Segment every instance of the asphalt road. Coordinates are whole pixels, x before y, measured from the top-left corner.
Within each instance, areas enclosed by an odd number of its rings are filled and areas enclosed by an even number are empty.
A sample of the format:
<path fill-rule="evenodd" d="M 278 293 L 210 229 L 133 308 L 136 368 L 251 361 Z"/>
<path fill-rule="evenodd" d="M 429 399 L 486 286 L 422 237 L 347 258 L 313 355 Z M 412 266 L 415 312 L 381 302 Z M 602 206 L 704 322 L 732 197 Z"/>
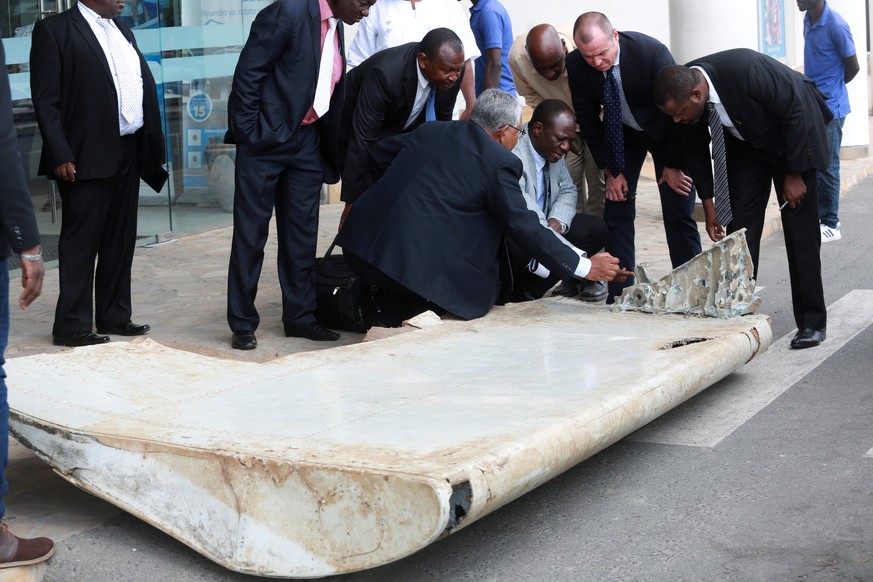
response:
<path fill-rule="evenodd" d="M 842 202 L 843 240 L 822 247 L 826 297 L 832 308 L 832 335 L 821 348 L 792 353 L 777 347 L 778 339 L 792 333 L 793 323 L 784 246 L 780 234 L 764 242 L 760 271 L 764 312 L 772 316 L 774 347 L 760 358 L 656 422 L 505 507 L 411 557 L 375 570 L 334 578 L 343 582 L 469 580 L 519 581 L 684 580 L 873 580 L 873 326 L 873 259 L 869 250 L 873 182 L 869 178 L 848 192 Z M 62 541 L 45 577 L 45 582 L 252 581 L 259 579 L 229 572 L 136 518 L 120 513 L 97 527 Z"/>

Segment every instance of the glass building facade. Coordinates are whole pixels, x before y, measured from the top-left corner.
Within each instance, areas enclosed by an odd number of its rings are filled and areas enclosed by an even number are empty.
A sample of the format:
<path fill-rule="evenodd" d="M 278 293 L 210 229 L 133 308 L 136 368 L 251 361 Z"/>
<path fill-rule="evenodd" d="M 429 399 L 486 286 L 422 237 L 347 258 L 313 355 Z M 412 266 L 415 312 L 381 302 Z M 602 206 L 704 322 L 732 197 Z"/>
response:
<path fill-rule="evenodd" d="M 166 143 L 170 179 L 159 194 L 141 182 L 138 233 L 140 245 L 232 224 L 234 147 L 222 144 L 227 124 L 226 104 L 237 59 L 254 17 L 271 0 L 127 0 L 120 18 L 133 29 L 138 44 L 156 80 Z M 37 20 L 67 9 L 74 4 L 74 0 L 2 0 L 0 22 L 11 85 L 14 114 L 22 159 L 30 181 L 30 190 L 47 252 L 59 232 L 63 209 L 53 183 L 37 172 L 42 143 L 31 104 L 29 58 L 33 25 Z"/>

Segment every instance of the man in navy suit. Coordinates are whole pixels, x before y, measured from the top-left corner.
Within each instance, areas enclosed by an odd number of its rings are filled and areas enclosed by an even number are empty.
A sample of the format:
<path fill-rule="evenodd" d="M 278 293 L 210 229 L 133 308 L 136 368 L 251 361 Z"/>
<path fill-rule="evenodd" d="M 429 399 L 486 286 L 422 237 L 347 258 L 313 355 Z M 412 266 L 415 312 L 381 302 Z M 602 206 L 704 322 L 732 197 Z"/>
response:
<path fill-rule="evenodd" d="M 574 36 L 578 49 L 569 54 L 566 62 L 572 99 L 580 129 L 596 163 L 606 174 L 606 198 L 603 217 L 609 229 L 608 250 L 628 269 L 635 268 L 635 199 L 640 172 L 647 154 L 651 152 L 658 181 L 665 232 L 672 264 L 676 268 L 701 252 L 700 237 L 692 215 L 695 202 L 691 180 L 679 168 L 679 158 L 671 149 L 668 139 L 672 126 L 671 120 L 655 106 L 652 96 L 652 83 L 659 68 L 676 63 L 667 48 L 654 38 L 635 32 L 617 32 L 604 14 L 589 11 L 578 18 L 574 27 Z M 621 101 L 621 116 L 618 135 L 610 135 L 601 116 L 607 75 L 615 76 Z M 611 163 L 607 151 L 620 140 L 624 141 L 619 149 L 623 154 L 623 167 L 617 167 Z M 609 284 L 607 302 L 611 303 L 630 282 Z"/>
<path fill-rule="evenodd" d="M 131 270 L 135 248 L 140 178 L 158 192 L 167 179 L 165 150 L 155 82 L 130 30 L 117 17 L 124 4 L 113 0 L 83 0 L 65 12 L 37 21 L 33 29 L 31 56 L 31 85 L 33 104 L 43 144 L 39 173 L 56 180 L 64 208 L 59 243 L 59 273 L 60 289 L 53 328 L 54 345 L 82 346 L 109 342 L 109 337 L 92 333 L 93 322 L 98 333 L 132 336 L 147 333 L 150 325 L 131 323 Z"/>
<path fill-rule="evenodd" d="M 369 149 L 377 140 L 413 130 L 427 120 L 451 120 L 465 70 L 465 52 L 460 38 L 448 28 L 437 28 L 428 32 L 419 43 L 409 43 L 378 52 L 350 71 L 345 81 L 341 124 L 337 132 L 339 144 L 337 148 L 342 174 L 342 200 L 350 205 L 372 184 L 369 168 Z"/>
<path fill-rule="evenodd" d="M 772 183 L 780 205 L 786 205 L 781 212 L 791 285 L 794 315 L 798 331 L 790 344 L 793 349 L 817 347 L 826 337 L 826 310 L 821 273 L 817 171 L 827 169 L 830 157 L 826 126 L 833 117 L 824 97 L 809 78 L 770 57 L 748 49 L 734 49 L 702 57 L 683 66 L 674 65 L 659 71 L 654 84 L 654 98 L 659 107 L 680 125 L 688 170 L 696 184 L 705 209 L 707 231 L 713 240 L 719 240 L 726 234 L 745 227 L 756 278 L 761 237 Z M 715 209 L 713 165 L 710 160 L 711 131 L 705 111 L 708 106 L 719 116 L 725 152 L 728 198 L 732 221 L 721 225 Z"/>
<path fill-rule="evenodd" d="M 497 89 L 486 89 L 476 100 L 469 121 L 424 123 L 416 131 L 381 140 L 372 149 L 373 166 L 386 172 L 353 206 L 337 239 L 349 263 L 367 283 L 373 283 L 389 292 L 392 303 L 383 302 L 382 325 L 397 326 L 405 319 L 426 310 L 446 311 L 466 320 L 486 315 L 502 291 L 501 272 L 508 267 L 504 241 L 508 235 L 528 256 L 533 257 L 559 279 L 580 278 L 607 280 L 630 274 L 618 269 L 618 261 L 607 253 L 599 253 L 589 258 L 551 229 L 542 227 L 537 215 L 529 209 L 519 186 L 523 162 L 511 152 L 520 137 L 521 105 L 517 98 Z"/>
<path fill-rule="evenodd" d="M 225 141 L 237 145 L 235 180 L 234 225 L 228 276 L 227 316 L 234 349 L 254 349 L 257 344 L 255 333 L 260 321 L 255 302 L 270 220 L 275 207 L 278 242 L 278 273 L 282 296 L 282 319 L 286 336 L 307 338 L 316 341 L 334 341 L 340 335 L 318 324 L 314 314 L 316 305 L 314 271 L 320 189 L 324 182 L 336 182 L 336 173 L 322 153 L 319 120 L 336 102 L 344 74 L 343 25 L 361 21 L 376 0 L 279 0 L 265 7 L 256 17 L 237 64 L 228 105 L 228 130 Z"/>

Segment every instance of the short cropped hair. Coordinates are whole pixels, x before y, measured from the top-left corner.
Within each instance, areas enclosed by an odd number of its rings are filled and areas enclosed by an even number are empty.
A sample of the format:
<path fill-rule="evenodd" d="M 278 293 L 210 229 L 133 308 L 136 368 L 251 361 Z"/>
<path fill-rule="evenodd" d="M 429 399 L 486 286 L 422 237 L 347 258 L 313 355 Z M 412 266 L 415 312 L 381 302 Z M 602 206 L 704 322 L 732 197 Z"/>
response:
<path fill-rule="evenodd" d="M 579 16 L 575 22 L 573 31 L 574 37 L 580 36 L 582 42 L 587 44 L 592 41 L 591 31 L 596 28 L 608 36 L 612 35 L 614 29 L 610 21 L 603 13 L 597 12 L 586 12 Z"/>
<path fill-rule="evenodd" d="M 683 103 L 690 97 L 694 88 L 698 83 L 698 73 L 693 69 L 680 65 L 669 65 L 660 69 L 656 75 L 653 88 L 653 97 L 657 106 L 663 106 L 672 101 Z"/>
<path fill-rule="evenodd" d="M 482 92 L 477 98 L 473 106 L 469 120 L 478 125 L 489 132 L 494 132 L 503 127 L 509 125 L 517 126 L 520 122 L 522 106 L 517 98 L 504 91 L 494 88 L 489 88 Z"/>
<path fill-rule="evenodd" d="M 431 62 L 437 59 L 442 48 L 446 46 L 455 54 L 462 54 L 465 50 L 462 42 L 455 32 L 447 28 L 436 28 L 429 31 L 423 38 L 419 46 L 419 51 L 424 53 Z"/>
<path fill-rule="evenodd" d="M 550 127 L 558 117 L 564 114 L 568 114 L 572 117 L 575 117 L 573 110 L 563 101 L 556 99 L 548 99 L 541 102 L 534 110 L 529 122 L 529 126 L 535 123 L 540 123 L 545 127 Z"/>

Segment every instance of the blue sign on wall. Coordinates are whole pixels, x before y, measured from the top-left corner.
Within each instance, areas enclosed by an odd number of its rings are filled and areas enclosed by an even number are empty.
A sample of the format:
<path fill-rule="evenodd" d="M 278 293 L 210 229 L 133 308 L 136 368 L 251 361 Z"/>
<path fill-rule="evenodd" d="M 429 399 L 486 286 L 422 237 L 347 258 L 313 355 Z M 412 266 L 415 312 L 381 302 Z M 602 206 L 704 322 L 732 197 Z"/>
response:
<path fill-rule="evenodd" d="M 784 0 L 758 0 L 759 51 L 774 58 L 784 58 L 786 54 L 786 47 L 784 13 Z"/>
<path fill-rule="evenodd" d="M 193 121 L 200 123 L 205 122 L 211 115 L 213 108 L 212 101 L 208 94 L 201 92 L 195 92 L 190 97 L 187 106 L 187 113 Z"/>

